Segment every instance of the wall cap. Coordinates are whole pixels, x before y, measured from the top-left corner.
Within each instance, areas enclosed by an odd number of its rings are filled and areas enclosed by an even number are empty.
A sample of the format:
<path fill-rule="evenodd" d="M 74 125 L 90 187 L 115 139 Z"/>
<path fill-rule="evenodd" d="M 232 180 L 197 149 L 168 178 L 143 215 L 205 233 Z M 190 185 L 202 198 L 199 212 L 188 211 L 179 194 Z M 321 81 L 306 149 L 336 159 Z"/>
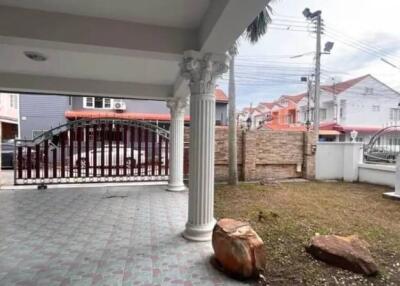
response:
<path fill-rule="evenodd" d="M 359 166 L 359 168 L 369 169 L 376 170 L 395 172 L 394 173 L 396 172 L 396 166 L 382 165 L 372 164 L 360 163 Z"/>

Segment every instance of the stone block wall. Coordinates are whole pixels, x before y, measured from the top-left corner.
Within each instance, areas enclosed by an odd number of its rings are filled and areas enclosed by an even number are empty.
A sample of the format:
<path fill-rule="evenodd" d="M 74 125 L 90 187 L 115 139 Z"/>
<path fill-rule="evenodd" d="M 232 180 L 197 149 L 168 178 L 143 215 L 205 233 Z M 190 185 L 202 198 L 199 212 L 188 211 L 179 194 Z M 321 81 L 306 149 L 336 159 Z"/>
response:
<path fill-rule="evenodd" d="M 237 137 L 238 155 L 238 171 L 240 180 L 249 181 L 267 179 L 302 178 L 313 179 L 315 176 L 315 137 L 312 132 L 304 132 L 300 131 L 296 132 L 261 130 L 251 131 L 238 131 Z M 228 178 L 228 127 L 217 127 L 215 138 L 215 179 L 218 181 L 226 181 Z M 185 130 L 185 142 L 189 142 L 189 130 Z"/>

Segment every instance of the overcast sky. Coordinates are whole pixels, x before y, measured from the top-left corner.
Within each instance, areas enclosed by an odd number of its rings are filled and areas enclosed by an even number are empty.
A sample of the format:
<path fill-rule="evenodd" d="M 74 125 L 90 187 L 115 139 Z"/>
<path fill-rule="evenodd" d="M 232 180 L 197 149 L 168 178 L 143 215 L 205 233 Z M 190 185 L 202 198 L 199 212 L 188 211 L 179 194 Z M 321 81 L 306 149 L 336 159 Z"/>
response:
<path fill-rule="evenodd" d="M 330 55 L 322 55 L 322 83 L 344 80 L 368 74 L 372 75 L 394 88 L 400 91 L 400 0 L 394 0 L 287 0 L 276 0 L 273 4 L 273 23 L 266 34 L 257 44 L 253 45 L 242 39 L 240 43 L 236 66 L 237 96 L 237 107 L 240 109 L 251 104 L 256 105 L 262 101 L 270 101 L 277 98 L 283 94 L 294 94 L 305 91 L 306 85 L 300 82 L 300 76 L 309 74 L 313 72 L 314 54 L 307 55 L 292 59 L 291 56 L 315 51 L 315 34 L 306 31 L 313 30 L 314 26 L 305 20 L 301 13 L 306 6 L 312 11 L 321 10 L 325 26 L 325 33 L 322 38 L 322 45 L 327 41 L 336 42 Z M 227 91 L 227 75 L 218 84 Z M 383 58 L 399 68 L 393 67 L 379 59 Z"/>

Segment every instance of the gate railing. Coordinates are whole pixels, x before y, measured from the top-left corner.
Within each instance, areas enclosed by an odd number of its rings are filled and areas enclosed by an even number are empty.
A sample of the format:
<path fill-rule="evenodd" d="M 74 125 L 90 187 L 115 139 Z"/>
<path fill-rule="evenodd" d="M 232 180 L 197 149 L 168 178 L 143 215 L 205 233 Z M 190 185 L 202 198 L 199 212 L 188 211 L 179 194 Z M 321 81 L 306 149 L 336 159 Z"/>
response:
<path fill-rule="evenodd" d="M 383 163 L 392 164 L 396 163 L 396 159 L 400 152 L 400 125 L 394 125 L 383 128 L 372 137 L 369 143 L 364 146 L 364 161 L 367 163 Z"/>
<path fill-rule="evenodd" d="M 141 121 L 136 121 L 105 119 L 98 119 L 94 120 L 79 120 L 70 122 L 48 131 L 32 140 L 15 140 L 15 152 L 14 181 L 16 185 L 67 183 L 114 182 L 143 181 L 160 181 L 168 179 L 169 169 L 169 132 L 155 125 Z"/>

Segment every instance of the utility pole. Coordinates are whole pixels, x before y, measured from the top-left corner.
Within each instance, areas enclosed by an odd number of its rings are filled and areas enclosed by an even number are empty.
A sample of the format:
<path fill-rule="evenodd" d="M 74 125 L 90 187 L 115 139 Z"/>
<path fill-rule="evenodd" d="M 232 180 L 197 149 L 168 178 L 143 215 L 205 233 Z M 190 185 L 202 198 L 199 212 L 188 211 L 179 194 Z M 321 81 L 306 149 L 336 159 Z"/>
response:
<path fill-rule="evenodd" d="M 312 81 L 310 77 L 308 77 L 307 84 L 307 114 L 306 127 L 308 132 L 310 128 L 311 119 L 310 116 L 310 107 L 311 93 Z"/>
<path fill-rule="evenodd" d="M 320 113 L 320 68 L 321 62 L 320 64 L 321 56 L 321 11 L 317 11 L 320 13 L 317 13 L 316 18 L 316 59 L 315 74 L 314 107 L 314 132 L 316 137 L 317 143 L 319 140 L 319 135 Z"/>
<path fill-rule="evenodd" d="M 303 14 L 306 18 L 306 19 L 311 21 L 316 24 L 316 44 L 315 63 L 316 61 L 315 70 L 315 79 L 314 102 L 314 116 L 313 120 L 314 126 L 314 132 L 318 143 L 319 139 L 320 107 L 320 73 L 321 47 L 321 40 L 322 26 L 321 11 L 319 10 L 312 13 L 309 8 L 303 10 Z M 333 46 L 333 43 L 329 43 L 324 51 L 328 53 Z"/>

